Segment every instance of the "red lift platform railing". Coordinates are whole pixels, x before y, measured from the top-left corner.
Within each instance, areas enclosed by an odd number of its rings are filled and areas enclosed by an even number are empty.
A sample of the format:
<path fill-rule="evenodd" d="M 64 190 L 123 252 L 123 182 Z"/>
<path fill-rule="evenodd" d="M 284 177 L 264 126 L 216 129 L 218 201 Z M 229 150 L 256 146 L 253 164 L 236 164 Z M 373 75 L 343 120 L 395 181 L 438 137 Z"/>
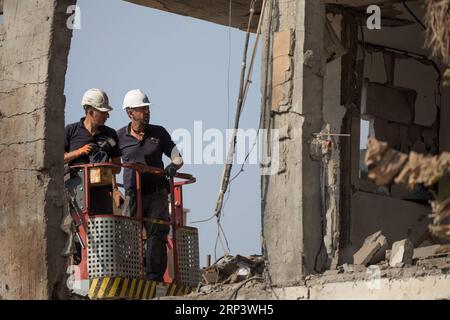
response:
<path fill-rule="evenodd" d="M 196 179 L 190 174 L 178 173 L 173 177 L 169 177 L 170 189 L 170 222 L 166 222 L 171 228 L 168 238 L 168 264 L 164 277 L 164 282 L 158 282 L 149 280 L 145 278 L 143 224 L 147 219 L 143 217 L 142 206 L 142 189 L 141 180 L 142 174 L 165 176 L 164 169 L 138 164 L 125 163 L 120 165 L 109 163 L 96 163 L 91 164 L 74 165 L 70 167 L 77 180 L 72 187 L 72 195 L 77 203 L 78 210 L 72 205 L 70 213 L 77 227 L 77 234 L 81 247 L 81 262 L 77 267 L 78 271 L 74 280 L 82 286 L 90 299 L 151 299 L 158 296 L 175 295 L 182 295 L 191 291 L 200 282 L 200 274 L 198 246 L 198 229 L 185 225 L 183 205 L 183 186 L 195 183 Z M 111 185 L 112 181 L 112 169 L 121 167 L 134 170 L 136 178 L 136 216 L 133 217 L 115 214 L 111 212 L 92 213 L 92 201 L 98 200 L 98 195 L 93 199 L 92 195 L 96 192 L 96 188 Z M 110 197 L 100 201 L 113 201 L 110 193 L 103 193 L 103 197 Z"/>

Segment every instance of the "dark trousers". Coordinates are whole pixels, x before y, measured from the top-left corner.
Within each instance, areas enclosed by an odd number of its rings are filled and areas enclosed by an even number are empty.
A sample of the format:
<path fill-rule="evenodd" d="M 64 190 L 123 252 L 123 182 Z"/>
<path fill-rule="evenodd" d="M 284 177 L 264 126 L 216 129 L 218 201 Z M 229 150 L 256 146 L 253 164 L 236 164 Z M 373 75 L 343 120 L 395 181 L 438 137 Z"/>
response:
<path fill-rule="evenodd" d="M 159 281 L 163 281 L 163 277 L 167 266 L 167 237 L 170 230 L 170 226 L 165 224 L 146 222 L 147 237 L 145 258 L 146 256 L 146 264 L 145 268 L 147 277 L 151 280 Z M 168 198 L 168 194 L 167 189 L 163 188 L 151 193 L 142 195 L 142 207 L 143 217 L 146 218 L 157 219 L 165 221 L 170 221 L 169 215 Z M 135 193 L 131 191 L 127 191 L 127 194 L 130 198 L 130 212 L 132 217 L 136 216 L 137 206 Z"/>
<path fill-rule="evenodd" d="M 146 244 L 146 266 L 145 268 L 147 277 L 152 280 L 159 281 L 163 281 L 163 277 L 167 267 L 167 238 L 169 231 L 169 226 L 160 224 L 152 223 L 146 223 L 148 238 Z"/>
<path fill-rule="evenodd" d="M 113 214 L 113 210 L 111 192 L 112 189 L 111 186 L 101 186 L 95 187 L 90 188 L 90 195 L 89 193 L 90 199 L 89 203 L 90 205 L 90 214 L 94 215 L 97 214 Z"/>

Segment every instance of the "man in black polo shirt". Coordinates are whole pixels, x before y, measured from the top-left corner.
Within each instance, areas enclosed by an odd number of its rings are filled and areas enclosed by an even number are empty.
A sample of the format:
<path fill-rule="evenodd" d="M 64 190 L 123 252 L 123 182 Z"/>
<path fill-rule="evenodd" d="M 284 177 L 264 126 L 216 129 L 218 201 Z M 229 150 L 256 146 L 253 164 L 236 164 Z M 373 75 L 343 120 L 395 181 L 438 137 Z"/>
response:
<path fill-rule="evenodd" d="M 123 106 L 132 122 L 118 130 L 119 143 L 122 154 L 123 163 L 138 163 L 154 167 L 164 168 L 162 157 L 163 153 L 172 160 L 165 170 L 167 175 L 174 176 L 176 172 L 183 164 L 182 158 L 168 132 L 163 127 L 149 124 L 150 116 L 150 103 L 148 97 L 140 90 L 131 90 L 125 96 Z M 153 222 L 146 223 L 147 231 L 146 272 L 149 279 L 163 282 L 163 277 L 167 264 L 167 256 L 166 245 L 169 226 L 157 220 L 170 221 L 168 206 L 169 183 L 166 177 L 143 173 L 141 181 L 143 216 Z M 136 215 L 136 179 L 133 169 L 124 168 L 124 185 L 127 196 L 130 202 L 130 210 L 132 216 Z"/>
<path fill-rule="evenodd" d="M 106 93 L 98 89 L 90 89 L 84 95 L 82 101 L 82 105 L 85 111 L 85 117 L 81 118 L 79 122 L 73 123 L 66 126 L 65 131 L 64 162 L 70 166 L 78 164 L 87 164 L 93 162 L 112 162 L 119 165 L 121 153 L 118 144 L 118 138 L 115 130 L 104 125 L 109 116 L 109 112 L 112 110 Z M 95 192 L 91 190 L 91 199 L 90 204 L 92 213 L 112 213 L 112 204 L 109 194 L 111 191 L 111 187 L 96 187 Z M 113 168 L 113 174 L 119 174 L 120 168 Z M 117 189 L 113 194 L 116 199 L 120 194 Z"/>

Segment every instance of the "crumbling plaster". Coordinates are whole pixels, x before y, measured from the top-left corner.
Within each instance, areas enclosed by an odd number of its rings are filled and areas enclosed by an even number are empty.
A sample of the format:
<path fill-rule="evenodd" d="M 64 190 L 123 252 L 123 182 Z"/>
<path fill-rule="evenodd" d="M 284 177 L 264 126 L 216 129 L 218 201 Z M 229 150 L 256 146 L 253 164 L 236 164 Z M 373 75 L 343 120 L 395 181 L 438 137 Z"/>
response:
<path fill-rule="evenodd" d="M 239 283 L 232 285 L 209 285 L 201 287 L 199 291 L 182 298 L 197 300 L 221 300 L 230 299 L 231 293 L 236 293 L 236 300 L 260 299 L 269 300 L 273 299 L 290 300 L 393 300 L 450 299 L 450 291 L 449 258 L 443 258 L 428 259 L 416 261 L 416 265 L 400 268 L 390 268 L 386 265 L 374 265 L 367 268 L 363 267 L 358 271 L 343 271 L 333 270 L 320 275 L 309 276 L 297 286 L 274 287 L 268 287 L 266 283 L 252 281 L 245 284 Z M 164 299 L 180 299 L 175 297 L 165 297 Z"/>
<path fill-rule="evenodd" d="M 326 226 L 324 234 L 324 240 L 329 258 L 333 259 L 333 251 L 339 253 L 339 263 L 351 262 L 353 254 L 368 235 L 378 230 L 386 231 L 389 242 L 408 237 L 415 242 L 426 232 L 429 220 L 427 216 L 431 208 L 427 206 L 374 194 L 375 188 L 367 188 L 367 184 L 374 184 L 359 179 L 360 145 L 360 117 L 358 112 L 353 112 L 351 104 L 346 107 L 341 105 L 342 87 L 341 75 L 354 71 L 342 71 L 345 66 L 340 58 L 327 63 L 324 84 L 323 104 L 324 125 L 329 124 L 331 133 L 351 136 L 329 136 L 332 143 L 331 158 L 324 167 L 324 175 L 326 207 Z M 396 61 L 394 85 L 416 90 L 418 95 L 413 122 L 422 129 L 429 143 L 433 143 L 434 151 L 447 150 L 450 133 L 448 126 L 450 101 L 448 88 L 442 88 L 441 120 L 437 119 L 437 84 L 438 76 L 432 65 L 425 65 L 413 59 L 404 58 Z M 423 36 L 419 39 L 409 36 L 421 31 L 418 25 L 392 28 L 384 27 L 380 30 L 369 30 L 364 27 L 364 41 L 424 54 L 428 53 L 423 47 Z M 379 83 L 387 83 L 387 77 L 382 53 L 366 53 L 364 77 Z M 341 30 L 340 15 L 327 15 L 338 35 Z M 350 183 L 350 200 L 343 199 L 342 187 L 346 183 Z M 441 124 L 439 136 L 436 128 L 433 139 L 431 126 L 434 122 L 435 128 L 439 120 Z M 327 181 L 334 169 L 340 167 L 341 173 Z M 336 202 L 341 220 L 336 220 L 334 212 Z M 348 126 L 343 126 L 347 112 L 349 117 Z M 340 246 L 335 239 L 340 237 L 344 239 Z M 348 141 L 350 149 L 342 149 Z M 349 175 L 351 176 L 350 181 L 341 180 Z M 362 40 L 359 27 L 358 26 L 359 40 Z M 360 51 L 358 59 L 364 57 Z M 346 165 L 351 160 L 351 165 Z"/>
<path fill-rule="evenodd" d="M 263 61 L 262 65 L 263 91 L 271 97 L 271 84 L 264 81 L 266 77 L 271 80 L 271 73 L 279 72 L 267 62 L 273 54 L 271 34 L 269 26 L 274 33 L 293 30 L 292 41 L 294 46 L 293 53 L 292 76 L 288 81 L 292 81 L 292 94 L 287 104 L 277 110 L 266 112 L 264 108 L 271 109 L 271 98 L 263 104 L 263 114 L 269 118 L 265 125 L 275 129 L 289 128 L 290 136 L 280 141 L 280 170 L 274 175 L 262 177 L 262 212 L 264 249 L 268 259 L 268 270 L 273 282 L 278 285 L 285 285 L 295 283 L 301 280 L 303 275 L 324 267 L 323 257 L 326 253 L 321 232 L 322 228 L 321 188 L 319 179 L 321 163 L 310 158 L 310 143 L 314 133 L 320 132 L 322 125 L 322 93 L 325 62 L 323 54 L 323 36 L 325 21 L 325 8 L 322 2 L 300 1 L 292 2 L 275 2 L 271 12 L 272 20 L 270 26 L 268 18 L 263 25 Z M 290 86 L 285 86 L 286 90 L 290 90 Z"/>
<path fill-rule="evenodd" d="M 7 299 L 46 299 L 64 296 L 65 278 L 65 260 L 61 255 L 65 239 L 59 227 L 64 210 L 61 193 L 63 186 L 63 163 L 61 155 L 53 150 L 63 149 L 62 140 L 64 125 L 64 81 L 71 35 L 71 31 L 66 27 L 67 7 L 75 2 L 71 0 L 50 1 L 46 0 L 32 1 L 5 0 L 3 6 L 4 11 L 3 40 L 0 50 L 0 154 L 2 158 L 0 165 L 0 217 L 0 284 L 0 297 Z"/>
<path fill-rule="evenodd" d="M 382 278 L 377 282 L 369 282 L 367 273 L 361 279 L 338 282 L 332 282 L 314 284 L 309 286 L 295 286 L 280 288 L 264 289 L 263 285 L 255 286 L 250 285 L 240 290 L 237 295 L 237 300 L 250 300 L 254 299 L 261 300 L 448 300 L 450 297 L 450 278 L 449 274 L 397 279 Z M 204 299 L 213 300 L 224 300 L 229 298 L 234 288 L 230 288 L 230 290 L 210 294 L 202 296 L 186 297 L 188 299 L 200 300 Z"/>

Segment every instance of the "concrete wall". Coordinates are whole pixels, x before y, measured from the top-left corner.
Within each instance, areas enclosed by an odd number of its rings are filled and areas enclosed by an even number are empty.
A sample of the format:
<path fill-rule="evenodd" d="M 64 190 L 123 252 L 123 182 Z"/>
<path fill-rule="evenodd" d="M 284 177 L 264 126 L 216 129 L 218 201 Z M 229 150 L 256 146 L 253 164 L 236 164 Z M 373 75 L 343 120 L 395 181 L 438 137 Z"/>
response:
<path fill-rule="evenodd" d="M 330 260 L 339 252 L 340 256 L 339 263 L 352 262 L 352 255 L 360 247 L 367 236 L 381 229 L 388 238 L 390 243 L 408 237 L 414 242 L 426 231 L 429 220 L 427 216 L 430 211 L 429 207 L 376 194 L 376 188 L 371 181 L 362 181 L 359 177 L 359 114 L 355 114 L 351 127 L 348 131 L 343 131 L 342 123 L 347 110 L 341 103 L 341 86 L 342 58 L 327 63 L 324 86 L 324 104 L 323 111 L 325 123 L 330 125 L 330 133 L 335 134 L 351 134 L 343 137 L 331 136 L 332 148 L 331 157 L 323 168 L 325 177 L 324 197 L 327 198 L 325 216 L 325 243 Z M 436 74 L 433 69 L 429 67 L 425 70 L 420 68 L 421 64 L 414 60 L 404 59 L 397 64 L 396 85 L 407 87 L 409 78 L 410 87 L 417 90 L 421 97 L 420 101 L 434 102 L 434 92 L 429 87 L 436 83 Z M 335 215 L 345 215 L 343 209 L 339 211 L 341 198 L 341 177 L 338 173 L 342 162 L 346 163 L 350 160 L 347 153 L 341 153 L 341 142 L 350 142 L 352 149 L 351 170 L 340 173 L 347 176 L 351 175 L 352 194 L 349 203 L 350 214 L 345 227 L 348 237 L 345 245 L 341 248 L 338 243 L 339 233 L 341 227 Z M 384 83 L 388 80 L 384 70 L 383 53 L 375 53 L 372 55 L 366 54 L 365 77 L 377 82 Z M 328 18 L 339 36 L 341 29 L 342 16 L 329 14 Z M 417 119 L 423 122 L 433 123 L 431 112 L 425 114 L 420 108 L 424 108 L 424 103 L 418 103 L 419 114 L 424 116 Z M 372 188 L 373 193 L 363 192 L 369 183 Z M 408 73 L 406 65 L 414 71 Z M 422 81 L 426 82 L 426 86 L 419 86 Z M 332 179 L 328 177 L 333 174 Z"/>
<path fill-rule="evenodd" d="M 348 140 L 350 137 L 331 136 L 323 137 L 331 142 L 331 146 L 329 155 L 323 158 L 323 163 L 322 168 L 323 172 L 322 187 L 323 198 L 325 210 L 324 229 L 324 243 L 329 261 L 328 266 L 333 268 L 338 264 L 340 220 L 339 216 L 341 184 L 340 169 L 341 171 L 341 156 L 340 149 L 341 139 Z M 325 124 L 329 126 L 329 134 L 347 134 L 341 131 L 342 123 L 345 112 L 345 108 L 341 103 L 341 86 L 342 58 L 337 58 L 327 63 L 325 73 L 323 95 L 323 119 Z M 327 14 L 327 18 L 330 22 L 333 29 L 339 39 L 341 39 L 341 31 L 342 15 Z"/>
<path fill-rule="evenodd" d="M 37 299 L 58 298 L 63 294 L 65 261 L 60 254 L 64 245 L 65 238 L 59 228 L 63 212 L 62 194 L 63 184 L 63 161 L 62 157 L 64 128 L 64 83 L 71 32 L 66 26 L 66 11 L 68 6 L 73 4 L 75 0 L 60 0 L 56 1 L 44 0 L 29 1 L 17 0 L 4 0 L 4 26 L 5 36 L 0 53 L 0 158 L 0 235 L 0 299 Z"/>
<path fill-rule="evenodd" d="M 316 283 L 296 286 L 277 288 L 266 288 L 261 284 L 253 284 L 250 286 L 245 286 L 238 291 L 236 300 L 448 300 L 450 297 L 450 275 L 445 273 L 415 277 L 404 277 L 390 278 L 386 277 L 379 279 L 375 278 L 370 272 L 360 277 L 355 277 L 355 279 L 344 281 L 330 281 L 324 282 L 316 281 Z M 227 300 L 231 294 L 239 284 L 236 284 L 220 291 L 204 294 L 191 295 L 182 298 L 196 300 Z M 164 297 L 163 300 L 176 300 L 181 298 L 168 297 Z"/>
<path fill-rule="evenodd" d="M 393 198 L 405 196 L 406 190 L 396 186 L 391 191 L 391 195 L 377 195 L 378 190 L 372 182 L 360 178 L 359 169 L 360 158 L 359 147 L 359 139 L 360 133 L 359 118 L 355 118 L 351 126 L 352 142 L 351 159 L 342 158 L 342 161 L 351 161 L 351 183 L 353 191 L 350 200 L 350 215 L 346 217 L 348 236 L 346 244 L 341 248 L 340 263 L 352 262 L 352 255 L 359 247 L 367 236 L 378 230 L 382 230 L 390 243 L 403 238 L 410 238 L 414 243 L 426 232 L 429 221 L 427 215 L 431 211 L 431 207 Z M 437 152 L 448 148 L 450 129 L 448 125 L 450 102 L 448 88 L 442 89 L 442 104 L 438 95 L 439 89 L 437 85 L 438 75 L 431 65 L 427 65 L 406 57 L 397 57 L 395 64 L 395 74 L 391 85 L 411 89 L 417 91 L 417 98 L 412 114 L 412 119 L 410 124 L 390 122 L 383 120 L 386 125 L 386 130 L 377 132 L 377 138 L 398 145 L 402 152 L 413 150 L 421 152 Z M 384 27 L 380 30 L 371 31 L 364 29 L 364 40 L 369 43 L 387 46 L 427 55 L 423 47 L 423 37 L 418 40 L 422 33 L 418 25 L 392 28 Z M 384 84 L 389 82 L 385 67 L 385 61 L 381 52 L 365 53 L 364 77 L 371 81 Z M 340 115 L 340 106 L 335 105 L 328 113 Z M 441 105 L 441 119 L 437 118 L 439 105 Z M 439 121 L 441 125 L 440 132 L 437 127 Z M 416 134 L 413 127 L 419 129 Z M 360 50 L 359 59 L 363 57 Z M 441 144 L 436 145 L 439 139 Z M 342 210 L 341 215 L 346 213 Z"/>
<path fill-rule="evenodd" d="M 263 98 L 267 92 L 268 100 L 263 102 L 263 128 L 279 129 L 289 133 L 280 138 L 280 168 L 274 175 L 262 177 L 262 215 L 264 250 L 269 259 L 268 271 L 275 285 L 285 285 L 300 281 L 303 275 L 310 273 L 321 266 L 320 254 L 326 250 L 323 246 L 321 204 L 320 169 L 321 163 L 310 158 L 310 146 L 313 135 L 322 129 L 322 95 L 325 61 L 323 55 L 323 36 L 325 21 L 325 8 L 322 1 L 304 1 L 275 2 L 269 14 L 274 18 L 265 20 L 263 34 L 263 59 L 262 68 Z M 275 47 L 272 39 L 285 36 L 293 49 L 290 57 L 285 57 L 286 64 L 270 63 L 271 60 L 282 56 L 283 48 Z M 273 80 L 280 79 L 279 72 L 284 79 L 279 85 Z M 279 100 L 274 97 L 274 89 L 278 90 Z"/>
<path fill-rule="evenodd" d="M 314 286 L 309 289 L 308 299 L 315 300 L 448 300 L 450 297 L 450 275 L 439 275 L 437 276 L 430 276 L 418 278 L 392 279 L 380 279 L 375 288 L 373 284 L 368 281 L 357 281 L 330 283 Z"/>
<path fill-rule="evenodd" d="M 268 288 L 263 284 L 254 283 L 244 286 L 238 290 L 236 300 L 243 300 L 371 300 L 448 300 L 450 296 L 450 277 L 447 264 L 443 269 L 435 268 L 427 270 L 423 267 L 405 268 L 394 268 L 390 270 L 384 270 L 368 268 L 365 272 L 324 276 L 316 276 L 298 286 Z M 227 300 L 240 284 L 225 286 L 220 290 L 212 290 L 206 287 L 201 288 L 199 293 L 195 293 L 183 298 L 195 300 Z M 179 300 L 179 297 L 163 297 L 164 300 Z"/>
<path fill-rule="evenodd" d="M 450 297 L 450 275 L 446 274 L 394 279 L 384 278 L 374 282 L 368 273 L 367 279 L 363 279 L 351 281 L 333 282 L 308 286 L 304 286 L 280 288 L 273 289 L 277 295 L 276 299 L 291 300 L 448 300 Z M 250 291 L 246 296 L 243 292 L 237 299 L 252 299 Z M 255 297 L 255 299 L 275 299 L 275 297 L 270 295 Z"/>
<path fill-rule="evenodd" d="M 428 125 L 432 117 L 436 115 L 433 98 L 437 92 L 436 83 L 436 74 L 433 70 L 432 66 L 426 66 L 417 62 L 414 62 L 409 59 L 402 59 L 397 64 L 398 70 L 403 70 L 403 72 L 399 72 L 395 79 L 396 85 L 414 88 L 420 88 L 418 100 L 417 116 L 418 124 Z M 407 26 L 398 28 L 383 28 L 380 30 L 367 30 L 365 27 L 365 37 L 366 41 L 406 50 L 427 56 L 430 56 L 430 51 L 424 46 L 425 34 L 421 26 L 417 24 Z M 450 118 L 450 87 L 441 88 L 442 93 L 441 116 L 441 131 L 439 134 L 440 146 L 440 151 L 450 150 L 450 129 L 448 125 Z M 385 79 L 382 62 L 379 57 L 369 56 L 367 62 L 372 65 L 372 72 L 379 73 L 379 80 Z M 424 18 L 422 15 L 424 11 L 423 7 L 420 2 L 416 3 L 413 2 L 409 5 L 424 22 Z M 438 67 L 443 70 L 443 66 L 438 57 L 432 59 L 437 62 Z M 410 20 L 411 16 L 405 12 L 402 17 Z M 396 6 L 401 9 L 401 4 Z"/>
<path fill-rule="evenodd" d="M 340 263 L 353 263 L 353 255 L 362 245 L 365 238 L 379 230 L 381 230 L 386 237 L 390 246 L 395 242 L 407 238 L 417 245 L 419 245 L 418 241 L 423 236 L 431 220 L 427 217 L 430 213 L 430 207 L 385 196 L 362 192 L 357 192 L 352 198 L 352 217 L 350 226 L 351 230 L 350 245 L 341 249 L 341 258 Z"/>
<path fill-rule="evenodd" d="M 414 90 L 417 94 L 414 108 L 408 114 L 404 113 L 405 122 L 399 122 L 394 119 L 390 119 L 388 114 L 385 117 L 376 119 L 376 124 L 375 131 L 377 139 L 388 142 L 392 146 L 397 146 L 400 151 L 407 153 L 411 150 L 423 153 L 429 152 L 436 153 L 439 151 L 438 145 L 439 143 L 438 112 L 441 102 L 441 98 L 437 84 L 439 80 L 439 75 L 432 65 L 426 65 L 414 59 L 408 58 L 395 58 L 395 75 L 392 86 Z M 387 77 L 384 66 L 384 60 L 383 53 L 379 52 L 367 54 L 365 66 L 365 77 L 373 82 L 382 83 L 387 83 Z M 444 136 L 450 134 L 450 130 L 444 125 L 444 131 L 440 133 Z M 442 95 L 442 103 L 447 104 L 446 96 Z M 392 111 L 390 113 L 398 118 L 400 114 Z M 386 109 L 385 114 L 390 112 Z M 412 122 L 408 123 L 410 117 Z"/>

